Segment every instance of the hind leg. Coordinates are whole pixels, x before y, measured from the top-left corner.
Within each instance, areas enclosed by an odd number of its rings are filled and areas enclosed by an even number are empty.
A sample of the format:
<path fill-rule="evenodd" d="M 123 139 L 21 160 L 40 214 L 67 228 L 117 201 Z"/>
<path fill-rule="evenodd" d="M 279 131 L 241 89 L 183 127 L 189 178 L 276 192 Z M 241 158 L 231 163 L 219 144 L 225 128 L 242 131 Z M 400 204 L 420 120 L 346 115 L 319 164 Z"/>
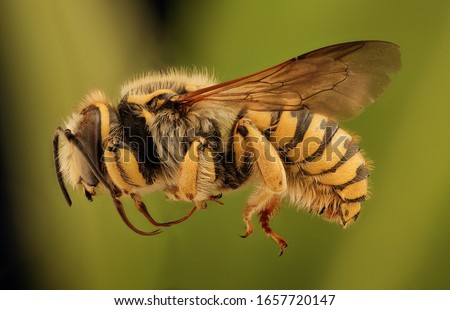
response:
<path fill-rule="evenodd" d="M 233 145 L 238 168 L 244 171 L 251 171 L 248 165 L 253 165 L 256 169 L 252 170 L 259 174 L 260 183 L 258 188 L 248 201 L 246 210 L 243 215 L 243 219 L 246 225 L 246 232 L 242 237 L 248 237 L 253 231 L 253 226 L 251 222 L 252 216 L 258 211 L 260 215 L 260 221 L 263 228 L 267 235 L 271 236 L 281 247 L 282 253 L 287 244 L 280 236 L 273 232 L 269 225 L 269 220 L 273 213 L 278 207 L 281 201 L 281 194 L 286 191 L 287 185 L 285 170 L 282 162 L 276 150 L 266 138 L 249 119 L 244 118 L 237 122 L 235 130 L 234 141 Z"/>
<path fill-rule="evenodd" d="M 260 219 L 260 223 L 265 233 L 269 236 L 276 242 L 280 245 L 281 250 L 279 255 L 281 256 L 283 254 L 284 250 L 287 246 L 287 242 L 281 237 L 273 231 L 269 224 L 269 222 L 274 213 L 279 207 L 281 203 L 281 197 L 278 195 L 272 195 L 266 202 L 264 207 L 259 213 Z"/>
<path fill-rule="evenodd" d="M 254 167 L 253 171 L 259 173 L 259 178 L 264 185 L 266 190 L 273 193 L 281 193 L 287 190 L 287 182 L 286 175 L 282 160 L 279 156 L 277 151 L 267 139 L 248 118 L 243 118 L 237 122 L 234 132 L 233 148 L 235 156 L 235 162 L 238 169 L 247 174 L 253 170 L 249 167 Z"/>
<path fill-rule="evenodd" d="M 254 214 L 258 212 L 259 216 L 259 220 L 262 228 L 266 234 L 271 237 L 274 241 L 278 243 L 281 249 L 280 254 L 281 256 L 283 254 L 284 250 L 287 246 L 287 242 L 280 236 L 272 230 L 269 223 L 276 210 L 280 207 L 281 201 L 281 196 L 270 192 L 263 186 L 256 191 L 248 201 L 246 209 L 243 214 L 243 219 L 246 225 L 246 233 L 240 237 L 246 238 L 251 235 L 253 231 L 253 225 L 251 221 Z"/>
<path fill-rule="evenodd" d="M 253 216 L 261 207 L 267 199 L 270 194 L 265 187 L 261 187 L 254 192 L 254 194 L 248 199 L 247 206 L 243 214 L 243 220 L 246 226 L 246 231 L 244 235 L 241 235 L 242 238 L 245 238 L 249 236 L 253 233 L 253 225 L 251 221 Z"/>

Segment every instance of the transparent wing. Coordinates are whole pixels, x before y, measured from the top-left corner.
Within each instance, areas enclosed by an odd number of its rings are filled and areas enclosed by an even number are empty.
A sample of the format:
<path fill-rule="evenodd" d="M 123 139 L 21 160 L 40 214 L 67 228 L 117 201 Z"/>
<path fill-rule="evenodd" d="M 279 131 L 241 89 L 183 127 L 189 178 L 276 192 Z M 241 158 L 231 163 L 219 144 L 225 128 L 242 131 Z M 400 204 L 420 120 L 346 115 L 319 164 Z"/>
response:
<path fill-rule="evenodd" d="M 181 95 L 177 100 L 181 105 L 189 107 L 200 101 L 217 101 L 229 105 L 241 105 L 249 109 L 258 111 L 275 110 L 297 110 L 303 107 L 307 107 L 312 111 L 337 119 L 348 119 L 356 116 L 367 106 L 380 96 L 390 81 L 390 75 L 399 71 L 401 64 L 399 47 L 392 43 L 380 41 L 359 41 L 330 46 L 296 57 L 278 65 L 251 75 Z"/>

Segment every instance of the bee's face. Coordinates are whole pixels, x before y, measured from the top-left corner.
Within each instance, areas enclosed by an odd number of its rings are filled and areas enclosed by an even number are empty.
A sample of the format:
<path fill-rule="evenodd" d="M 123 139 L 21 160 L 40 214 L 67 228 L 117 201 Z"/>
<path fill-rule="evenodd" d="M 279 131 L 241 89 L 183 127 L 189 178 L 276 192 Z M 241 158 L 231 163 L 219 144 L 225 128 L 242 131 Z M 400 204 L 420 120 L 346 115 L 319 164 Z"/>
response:
<path fill-rule="evenodd" d="M 59 127 L 53 141 L 55 165 L 59 183 L 65 197 L 69 205 L 72 203 L 64 184 L 64 178 L 75 187 L 79 186 L 83 188 L 86 196 L 90 201 L 95 194 L 95 190 L 100 184 L 110 191 L 111 189 L 107 180 L 106 173 L 102 164 L 104 153 L 103 149 L 111 129 L 117 122 L 117 114 L 115 109 L 111 107 L 105 95 L 99 91 L 94 91 L 87 95 L 80 109 L 74 113 L 65 125 L 65 129 Z M 58 140 L 62 140 L 61 145 Z"/>
<path fill-rule="evenodd" d="M 60 148 L 59 153 L 59 157 L 61 164 L 61 170 L 69 182 L 74 186 L 82 186 L 86 194 L 94 195 L 94 189 L 98 186 L 99 181 L 90 167 L 86 155 L 90 157 L 98 169 L 100 166 L 102 142 L 100 128 L 100 114 L 99 110 L 96 106 L 90 105 L 84 108 L 79 112 L 74 114 L 67 124 L 67 129 L 71 131 L 78 139 L 87 153 L 83 154 L 72 142 L 65 139 Z"/>

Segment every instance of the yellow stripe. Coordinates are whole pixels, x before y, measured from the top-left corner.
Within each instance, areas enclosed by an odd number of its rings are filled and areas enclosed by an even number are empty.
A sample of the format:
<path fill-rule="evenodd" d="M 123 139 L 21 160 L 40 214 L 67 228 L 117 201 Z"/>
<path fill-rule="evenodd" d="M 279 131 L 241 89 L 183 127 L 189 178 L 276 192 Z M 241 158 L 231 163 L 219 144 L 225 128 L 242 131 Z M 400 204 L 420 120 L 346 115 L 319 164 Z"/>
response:
<path fill-rule="evenodd" d="M 127 98 L 127 102 L 137 104 L 144 104 L 150 102 L 151 100 L 159 95 L 168 93 L 169 94 L 174 94 L 176 93 L 172 90 L 168 89 L 160 89 L 149 94 L 133 95 L 129 95 Z"/>
<path fill-rule="evenodd" d="M 289 110 L 288 111 L 282 112 L 278 125 L 275 131 L 270 135 L 276 139 L 272 144 L 275 148 L 280 148 L 284 146 L 290 142 L 294 137 L 297 125 L 298 119 L 297 115 L 292 116 L 292 114 Z"/>
<path fill-rule="evenodd" d="M 321 183 L 327 185 L 341 185 L 346 183 L 350 181 L 357 176 L 357 168 L 365 162 L 360 152 L 355 154 L 333 172 L 327 173 L 318 177 Z"/>
<path fill-rule="evenodd" d="M 100 112 L 101 132 L 101 138 L 102 142 L 106 140 L 105 139 L 109 137 L 110 129 L 110 117 L 108 107 L 107 105 L 101 102 L 97 102 L 93 104 L 98 108 Z"/>
<path fill-rule="evenodd" d="M 341 159 L 345 154 L 347 150 L 345 146 L 349 144 L 346 141 L 350 142 L 352 138 L 348 133 L 343 130 L 339 128 L 335 134 L 330 142 L 325 149 L 322 155 L 311 162 L 307 162 L 303 168 L 306 171 L 311 174 L 318 174 L 328 170 L 334 167 Z"/>
<path fill-rule="evenodd" d="M 126 193 L 129 193 L 131 190 L 131 188 L 123 179 L 115 161 L 115 154 L 109 150 L 105 149 L 104 155 L 105 159 L 105 165 L 107 169 L 108 173 L 112 180 L 115 185 L 121 190 Z"/>
<path fill-rule="evenodd" d="M 338 190 L 336 191 L 339 196 L 343 199 L 355 199 L 366 195 L 367 193 L 368 184 L 368 180 L 367 178 L 347 186 L 342 190 Z"/>
<path fill-rule="evenodd" d="M 126 175 L 130 179 L 130 183 L 134 184 L 138 186 L 147 186 L 146 181 L 140 172 L 138 163 L 133 153 L 127 149 L 123 148 L 118 148 L 119 157 L 118 161 L 119 161 Z"/>
<path fill-rule="evenodd" d="M 150 124 L 150 120 L 151 120 L 154 114 L 145 109 L 142 109 L 141 111 L 141 115 L 145 118 L 147 126 L 148 125 Z"/>
<path fill-rule="evenodd" d="M 271 112 L 267 112 L 255 111 L 250 110 L 246 113 L 245 117 L 249 118 L 256 127 L 261 131 L 263 131 L 269 128 L 271 124 Z"/>
<path fill-rule="evenodd" d="M 116 186 L 127 194 L 132 190 L 132 188 L 137 186 L 140 187 L 147 186 L 146 181 L 139 170 L 138 162 L 132 152 L 126 149 L 122 148 L 117 149 L 116 153 L 108 150 L 107 146 L 104 152 L 105 164 L 109 175 Z M 129 180 L 127 183 L 123 176 L 121 170 L 124 172 Z M 122 169 L 117 168 L 120 163 Z M 116 161 L 116 154 L 118 155 L 118 159 Z"/>

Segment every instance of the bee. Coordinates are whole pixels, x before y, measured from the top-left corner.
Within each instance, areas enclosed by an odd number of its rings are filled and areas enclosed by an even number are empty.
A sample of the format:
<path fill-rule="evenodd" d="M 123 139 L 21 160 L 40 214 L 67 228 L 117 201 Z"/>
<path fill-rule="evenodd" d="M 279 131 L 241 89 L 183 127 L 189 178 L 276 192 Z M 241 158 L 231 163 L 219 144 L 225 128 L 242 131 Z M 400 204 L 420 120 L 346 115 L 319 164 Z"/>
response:
<path fill-rule="evenodd" d="M 92 91 L 63 127 L 58 127 L 53 140 L 54 156 L 57 178 L 66 201 L 71 204 L 65 181 L 83 190 L 90 202 L 100 188 L 109 193 L 122 219 L 130 229 L 141 235 L 155 235 L 161 233 L 161 228 L 184 222 L 198 209 L 204 209 L 209 201 L 220 203 L 221 194 L 250 184 L 255 187 L 243 213 L 245 228 L 244 239 L 253 233 L 252 218 L 257 214 L 262 230 L 279 244 L 281 255 L 287 246 L 287 242 L 270 227 L 270 220 L 284 201 L 345 227 L 358 218 L 361 206 L 367 196 L 370 165 L 360 150 L 357 137 L 340 128 L 338 121 L 353 118 L 380 96 L 390 81 L 390 76 L 399 71 L 401 64 L 399 47 L 392 43 L 381 41 L 360 41 L 329 46 L 302 55 L 257 73 L 219 84 L 206 71 L 173 69 L 143 76 L 123 85 L 119 105 L 113 105 L 101 91 Z M 154 191 L 164 191 L 169 199 L 193 202 L 193 208 L 182 218 L 162 223 L 152 218 L 141 196 Z M 149 231 L 140 230 L 129 221 L 121 201 L 121 197 L 130 197 L 137 208 L 151 224 L 159 228 Z"/>

